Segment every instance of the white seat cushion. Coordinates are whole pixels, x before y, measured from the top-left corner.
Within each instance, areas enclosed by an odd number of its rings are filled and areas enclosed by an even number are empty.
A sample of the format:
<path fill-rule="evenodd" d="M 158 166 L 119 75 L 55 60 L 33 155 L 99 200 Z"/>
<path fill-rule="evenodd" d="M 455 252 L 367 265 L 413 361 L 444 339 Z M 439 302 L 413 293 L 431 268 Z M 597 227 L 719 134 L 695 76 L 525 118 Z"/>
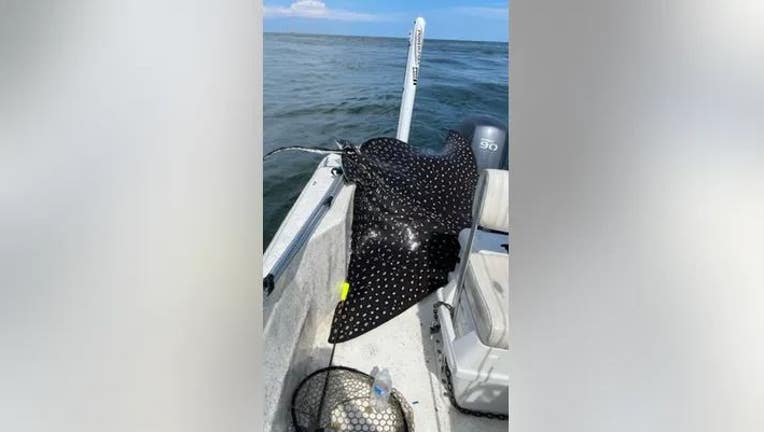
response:
<path fill-rule="evenodd" d="M 485 228 L 496 231 L 505 232 L 509 232 L 509 203 L 508 199 L 509 191 L 509 183 L 508 170 L 485 169 L 481 175 L 479 187 L 482 187 L 482 200 L 480 203 L 480 214 L 479 225 Z"/>
<path fill-rule="evenodd" d="M 470 306 L 478 335 L 482 343 L 488 346 L 497 348 L 508 349 L 509 345 L 508 295 L 509 287 L 509 254 L 490 252 L 477 252 L 470 255 L 466 271 L 464 286 Z"/>

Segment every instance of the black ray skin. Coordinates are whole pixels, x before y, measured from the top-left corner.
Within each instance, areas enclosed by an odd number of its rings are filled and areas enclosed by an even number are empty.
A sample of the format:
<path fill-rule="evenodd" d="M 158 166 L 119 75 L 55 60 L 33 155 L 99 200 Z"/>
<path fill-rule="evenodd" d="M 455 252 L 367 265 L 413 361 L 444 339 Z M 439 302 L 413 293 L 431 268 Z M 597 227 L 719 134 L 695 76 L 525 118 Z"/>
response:
<path fill-rule="evenodd" d="M 341 154 L 345 180 L 356 184 L 353 211 L 351 257 L 348 271 L 349 295 L 336 311 L 329 338 L 330 343 L 345 342 L 369 331 L 395 317 L 447 282 L 448 273 L 453 270 L 458 260 L 458 232 L 470 226 L 472 199 L 478 176 L 474 156 L 467 140 L 455 131 L 449 131 L 444 150 L 439 154 L 426 154 L 395 138 L 379 138 L 366 141 L 359 149 L 346 147 Z"/>

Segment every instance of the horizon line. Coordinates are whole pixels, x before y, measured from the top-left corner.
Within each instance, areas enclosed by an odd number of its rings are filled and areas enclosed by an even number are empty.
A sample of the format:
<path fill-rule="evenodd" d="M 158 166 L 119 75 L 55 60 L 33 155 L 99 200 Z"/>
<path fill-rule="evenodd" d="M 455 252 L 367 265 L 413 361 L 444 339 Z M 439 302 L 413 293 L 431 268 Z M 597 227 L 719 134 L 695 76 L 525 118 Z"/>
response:
<path fill-rule="evenodd" d="M 299 31 L 265 31 L 264 29 L 263 34 L 277 34 L 294 35 L 317 36 L 329 36 L 352 37 L 365 37 L 372 38 L 395 39 L 409 40 L 409 37 L 393 36 L 371 35 L 342 34 L 326 33 L 303 32 Z M 425 40 L 438 41 L 465 42 L 476 42 L 478 43 L 483 42 L 494 43 L 509 44 L 509 40 L 482 40 L 460 39 L 430 38 L 425 38 Z"/>

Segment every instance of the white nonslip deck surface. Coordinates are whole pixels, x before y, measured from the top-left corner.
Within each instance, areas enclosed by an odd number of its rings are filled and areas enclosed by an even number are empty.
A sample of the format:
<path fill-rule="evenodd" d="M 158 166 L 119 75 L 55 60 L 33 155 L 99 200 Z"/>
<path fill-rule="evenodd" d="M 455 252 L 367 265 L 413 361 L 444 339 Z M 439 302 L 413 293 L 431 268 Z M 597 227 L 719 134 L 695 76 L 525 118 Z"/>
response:
<path fill-rule="evenodd" d="M 414 410 L 415 429 L 419 432 L 465 432 L 469 431 L 492 432 L 505 432 L 508 425 L 506 421 L 494 420 L 463 415 L 454 409 L 445 395 L 445 388 L 440 382 L 440 370 L 437 359 L 435 341 L 431 339 L 429 328 L 433 320 L 432 305 L 438 298 L 435 292 L 399 316 L 377 328 L 348 342 L 337 344 L 333 364 L 351 367 L 369 373 L 376 366 L 388 368 L 392 377 L 393 386 L 401 392 Z M 322 329 L 328 333 L 329 322 Z M 331 348 L 327 343 L 322 349 Z"/>

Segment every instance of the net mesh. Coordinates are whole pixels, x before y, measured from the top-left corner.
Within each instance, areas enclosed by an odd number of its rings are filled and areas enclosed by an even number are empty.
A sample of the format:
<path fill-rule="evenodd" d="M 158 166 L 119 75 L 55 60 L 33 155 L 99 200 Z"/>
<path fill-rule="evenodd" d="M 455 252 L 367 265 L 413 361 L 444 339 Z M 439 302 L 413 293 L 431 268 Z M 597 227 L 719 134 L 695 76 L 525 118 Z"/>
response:
<path fill-rule="evenodd" d="M 372 406 L 369 395 L 373 380 L 371 376 L 353 369 L 340 366 L 334 366 L 316 371 L 302 381 L 293 395 L 291 412 L 294 430 L 298 432 L 330 431 L 335 432 L 355 431 L 372 432 L 414 432 L 412 409 L 399 392 L 393 388 L 386 408 L 376 411 Z"/>

